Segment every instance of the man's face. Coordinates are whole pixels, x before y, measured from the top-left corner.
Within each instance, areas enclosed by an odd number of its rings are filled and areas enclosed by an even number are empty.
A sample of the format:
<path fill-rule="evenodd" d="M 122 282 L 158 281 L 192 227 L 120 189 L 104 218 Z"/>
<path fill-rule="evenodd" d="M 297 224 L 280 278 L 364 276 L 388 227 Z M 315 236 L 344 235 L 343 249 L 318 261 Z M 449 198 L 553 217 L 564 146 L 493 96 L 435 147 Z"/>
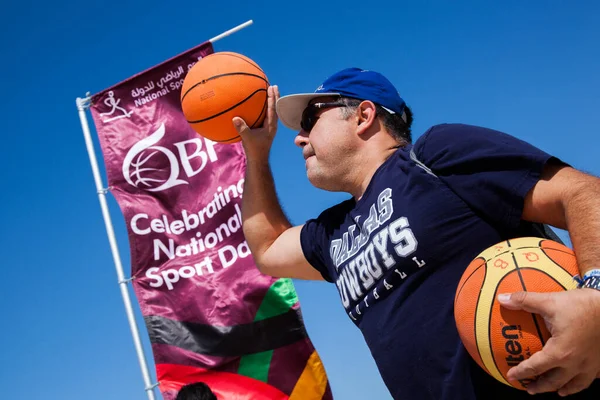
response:
<path fill-rule="evenodd" d="M 339 107 L 345 107 L 337 97 L 322 97 L 312 100 L 304 111 L 303 118 L 303 128 L 295 138 L 295 142 L 302 150 L 306 165 L 307 175 L 310 182 L 315 186 L 322 189 L 333 191 L 343 190 L 344 179 L 348 173 L 349 165 L 344 162 L 353 153 L 353 149 L 355 136 L 353 130 L 355 120 L 351 117 L 345 120 Z"/>

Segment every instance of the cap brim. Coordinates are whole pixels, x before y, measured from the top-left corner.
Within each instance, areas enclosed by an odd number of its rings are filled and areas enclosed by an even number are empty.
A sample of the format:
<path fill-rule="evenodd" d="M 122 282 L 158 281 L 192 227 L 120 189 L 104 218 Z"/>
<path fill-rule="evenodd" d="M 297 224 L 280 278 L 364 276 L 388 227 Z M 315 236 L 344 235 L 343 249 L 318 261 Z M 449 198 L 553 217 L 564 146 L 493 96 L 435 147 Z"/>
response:
<path fill-rule="evenodd" d="M 283 124 L 285 126 L 296 131 L 301 131 L 301 125 L 302 113 L 312 99 L 323 97 L 339 96 L 339 93 L 307 93 L 305 94 L 297 94 L 284 96 L 279 99 L 276 104 L 276 111 L 279 119 Z"/>

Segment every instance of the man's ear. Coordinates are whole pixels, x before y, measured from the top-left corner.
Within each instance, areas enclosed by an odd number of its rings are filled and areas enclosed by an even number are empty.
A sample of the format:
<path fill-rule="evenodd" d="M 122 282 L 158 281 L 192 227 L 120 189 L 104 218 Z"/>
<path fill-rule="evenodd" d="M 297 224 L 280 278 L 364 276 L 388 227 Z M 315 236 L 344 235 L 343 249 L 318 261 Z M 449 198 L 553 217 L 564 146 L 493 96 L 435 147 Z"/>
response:
<path fill-rule="evenodd" d="M 376 107 L 374 103 L 370 101 L 366 100 L 361 102 L 357 108 L 356 115 L 356 119 L 358 127 L 358 134 L 360 135 L 366 132 L 372 126 L 374 122 L 377 118 Z"/>

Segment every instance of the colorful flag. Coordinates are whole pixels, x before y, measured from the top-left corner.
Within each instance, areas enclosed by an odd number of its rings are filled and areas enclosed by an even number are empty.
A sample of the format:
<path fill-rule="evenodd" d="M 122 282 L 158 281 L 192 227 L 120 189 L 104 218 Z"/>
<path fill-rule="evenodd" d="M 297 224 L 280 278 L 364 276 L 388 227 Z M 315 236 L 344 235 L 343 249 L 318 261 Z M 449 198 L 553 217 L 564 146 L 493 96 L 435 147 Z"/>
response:
<path fill-rule="evenodd" d="M 243 235 L 240 206 L 243 193 L 245 158 L 241 144 L 217 144 L 201 137 L 190 128 L 180 110 L 180 90 L 187 71 L 201 58 L 213 52 L 212 43 L 205 43 L 127 80 L 92 97 L 91 110 L 104 157 L 110 191 L 115 197 L 125 217 L 130 244 L 133 285 L 150 338 L 160 390 L 166 400 L 173 399 L 182 385 L 200 381 L 207 383 L 220 399 L 300 399 L 304 400 L 332 398 L 325 370 L 305 330 L 297 297 L 291 280 L 274 278 L 258 273 Z"/>

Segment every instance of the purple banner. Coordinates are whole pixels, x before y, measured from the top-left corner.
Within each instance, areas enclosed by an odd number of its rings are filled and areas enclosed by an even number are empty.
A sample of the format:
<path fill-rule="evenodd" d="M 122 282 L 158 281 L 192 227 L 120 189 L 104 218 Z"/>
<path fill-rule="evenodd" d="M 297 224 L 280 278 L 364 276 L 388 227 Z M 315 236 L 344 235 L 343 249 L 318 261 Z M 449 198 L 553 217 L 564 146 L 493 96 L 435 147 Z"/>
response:
<path fill-rule="evenodd" d="M 131 255 L 133 286 L 150 336 L 161 391 L 166 399 L 173 399 L 181 386 L 196 381 L 206 381 L 220 398 L 291 399 L 329 399 L 331 395 L 324 369 L 304 329 L 296 295 L 291 282 L 259 274 L 242 233 L 241 200 L 243 194 L 245 158 L 241 144 L 217 144 L 201 137 L 190 128 L 181 111 L 180 90 L 187 71 L 203 57 L 213 52 L 212 44 L 205 43 L 92 97 L 91 109 L 105 161 L 110 191 L 115 197 L 126 219 Z"/>

